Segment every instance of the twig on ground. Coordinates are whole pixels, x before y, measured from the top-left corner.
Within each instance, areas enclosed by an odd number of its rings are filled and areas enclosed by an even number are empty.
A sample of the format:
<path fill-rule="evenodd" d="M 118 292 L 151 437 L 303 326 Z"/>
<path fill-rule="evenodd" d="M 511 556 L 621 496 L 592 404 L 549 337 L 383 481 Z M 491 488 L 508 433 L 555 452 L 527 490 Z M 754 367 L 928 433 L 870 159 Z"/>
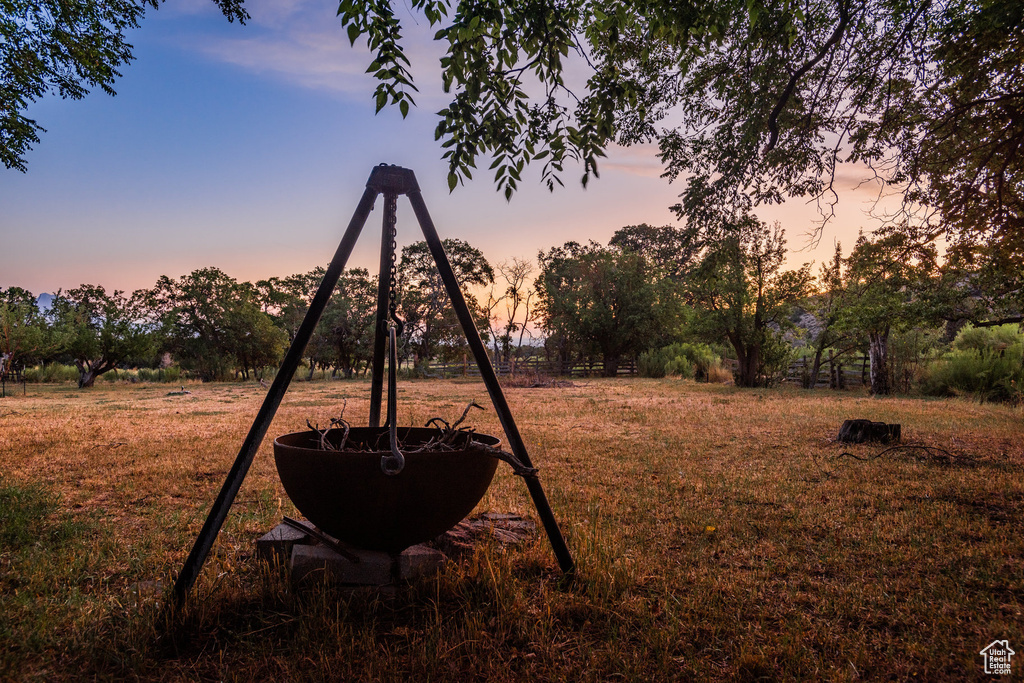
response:
<path fill-rule="evenodd" d="M 865 456 L 861 456 L 845 451 L 836 455 L 835 459 L 846 457 L 863 462 L 872 461 L 894 453 L 905 452 L 919 460 L 930 462 L 942 462 L 947 464 L 962 463 L 976 463 L 978 458 L 968 454 L 955 454 L 938 447 L 921 444 L 900 444 L 889 447 L 877 453 Z"/>
<path fill-rule="evenodd" d="M 871 462 L 887 456 L 897 454 L 902 452 L 921 462 L 951 466 L 956 465 L 973 466 L 981 460 L 977 457 L 966 453 L 954 453 L 942 448 L 918 443 L 895 444 L 873 454 L 861 455 L 847 451 L 825 458 L 836 463 L 836 467 L 829 469 L 822 465 L 817 455 L 813 456 L 815 462 L 824 478 L 831 479 L 839 466 L 852 466 L 844 459 L 848 458 L 860 462 Z M 812 484 L 821 480 L 813 479 Z"/>

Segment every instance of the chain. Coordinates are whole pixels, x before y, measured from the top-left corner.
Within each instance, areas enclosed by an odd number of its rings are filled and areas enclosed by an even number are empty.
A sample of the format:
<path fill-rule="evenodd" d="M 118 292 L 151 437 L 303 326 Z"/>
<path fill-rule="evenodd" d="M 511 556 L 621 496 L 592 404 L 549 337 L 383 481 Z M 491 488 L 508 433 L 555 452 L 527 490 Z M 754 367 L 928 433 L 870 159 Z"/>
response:
<path fill-rule="evenodd" d="M 397 194 L 389 194 L 385 196 L 388 203 L 386 214 L 388 220 L 391 239 L 390 252 L 389 291 L 389 316 L 398 329 L 398 334 L 402 333 L 403 322 L 397 315 Z"/>
<path fill-rule="evenodd" d="M 404 469 L 405 459 L 398 445 L 397 430 L 397 340 L 403 329 L 403 322 L 397 315 L 397 194 L 389 193 L 385 195 L 386 204 L 385 213 L 386 226 L 390 234 L 389 303 L 389 319 L 386 331 L 389 337 L 387 422 L 389 437 L 390 453 L 381 457 L 381 469 L 388 476 L 397 475 Z M 379 277 L 385 277 L 382 272 Z"/>

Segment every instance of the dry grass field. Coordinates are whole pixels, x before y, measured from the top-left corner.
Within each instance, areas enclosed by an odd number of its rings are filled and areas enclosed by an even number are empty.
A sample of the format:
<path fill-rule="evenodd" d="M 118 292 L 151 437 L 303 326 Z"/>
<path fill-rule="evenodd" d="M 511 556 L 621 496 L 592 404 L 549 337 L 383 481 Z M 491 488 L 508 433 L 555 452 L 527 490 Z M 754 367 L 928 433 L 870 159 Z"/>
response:
<path fill-rule="evenodd" d="M 265 392 L 254 384 L 190 385 L 191 395 L 170 396 L 167 385 L 109 385 L 82 392 L 70 386 L 30 386 L 27 395 L 0 399 L 0 680 L 218 680 L 487 681 L 976 679 L 983 677 L 980 650 L 997 637 L 1024 648 L 1024 410 L 957 400 L 875 399 L 852 393 L 738 389 L 670 380 L 589 380 L 562 388 L 508 389 L 507 396 L 580 570 L 574 581 L 563 581 L 544 535 L 514 549 L 487 542 L 431 579 L 408 585 L 393 596 L 348 593 L 330 586 L 294 590 L 282 571 L 256 562 L 252 541 L 295 510 L 282 492 L 267 438 L 185 610 L 163 609 L 166 588 L 180 569 Z M 270 437 L 334 417 L 347 398 L 346 418 L 360 424 L 368 413 L 367 382 L 294 383 L 270 431 Z M 401 382 L 400 423 L 457 417 L 470 399 L 491 407 L 481 384 L 461 381 Z M 942 449 L 881 452 L 877 446 L 844 447 L 831 440 L 847 417 L 902 423 L 904 441 Z M 479 509 L 535 515 L 523 483 L 504 464 Z M 491 409 L 471 415 L 477 431 L 500 434 Z"/>

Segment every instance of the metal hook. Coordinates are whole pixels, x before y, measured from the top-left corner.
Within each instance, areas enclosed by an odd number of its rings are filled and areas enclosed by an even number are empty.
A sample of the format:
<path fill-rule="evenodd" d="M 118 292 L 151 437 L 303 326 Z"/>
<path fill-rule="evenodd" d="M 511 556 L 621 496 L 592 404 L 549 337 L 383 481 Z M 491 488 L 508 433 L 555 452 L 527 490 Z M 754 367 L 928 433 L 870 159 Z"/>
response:
<path fill-rule="evenodd" d="M 387 422 L 389 433 L 390 446 L 391 454 L 382 456 L 381 463 L 381 469 L 387 476 L 395 476 L 403 471 L 405 464 L 405 458 L 398 447 L 397 427 L 397 341 L 396 326 L 392 325 L 389 329 L 389 335 L 390 347 L 389 352 Z"/>

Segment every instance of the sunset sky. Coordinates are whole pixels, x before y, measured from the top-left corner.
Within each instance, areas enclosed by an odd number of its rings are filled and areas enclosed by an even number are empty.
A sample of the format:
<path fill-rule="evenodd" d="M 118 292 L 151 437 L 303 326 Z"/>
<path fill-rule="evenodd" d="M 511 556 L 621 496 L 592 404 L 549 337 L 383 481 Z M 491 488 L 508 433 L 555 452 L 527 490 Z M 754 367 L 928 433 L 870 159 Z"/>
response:
<path fill-rule="evenodd" d="M 228 23 L 209 0 L 175 0 L 150 13 L 130 36 L 137 60 L 123 69 L 115 98 L 97 92 L 78 102 L 49 97 L 28 111 L 47 131 L 28 157 L 28 173 L 0 169 L 0 287 L 21 286 L 37 294 L 87 283 L 127 290 L 152 286 L 161 274 L 176 277 L 205 266 L 216 266 L 242 281 L 307 271 L 330 260 L 373 166 L 384 161 L 414 169 L 441 237 L 460 237 L 482 250 L 492 264 L 512 256 L 534 258 L 538 251 L 572 240 L 605 242 L 621 226 L 646 222 L 658 225 L 676 222 L 669 208 L 683 188 L 663 180 L 653 146 L 612 150 L 589 189 L 579 187 L 580 169 L 568 169 L 565 188 L 550 194 L 531 172 L 510 203 L 497 193 L 486 170 L 449 195 L 441 147 L 433 139 L 436 111 L 447 103 L 436 70 L 440 50 L 423 18 L 404 16 L 420 104 L 405 121 L 392 109 L 373 115 L 372 79 L 363 73 L 371 57 L 363 46 L 348 46 L 331 2 L 268 0 L 246 2 L 253 19 L 245 26 Z M 816 208 L 799 202 L 758 212 L 764 219 L 781 221 L 788 233 L 792 264 L 828 258 L 837 238 L 849 249 L 859 228 L 875 225 L 864 213 L 875 193 L 869 188 L 853 189 L 857 179 L 851 174 L 839 178 L 844 190 L 836 221 L 828 226 L 816 249 L 808 249 L 806 234 L 813 226 Z M 375 211 L 350 265 L 376 267 L 380 211 Z M 399 201 L 399 244 L 420 239 L 407 202 Z"/>

